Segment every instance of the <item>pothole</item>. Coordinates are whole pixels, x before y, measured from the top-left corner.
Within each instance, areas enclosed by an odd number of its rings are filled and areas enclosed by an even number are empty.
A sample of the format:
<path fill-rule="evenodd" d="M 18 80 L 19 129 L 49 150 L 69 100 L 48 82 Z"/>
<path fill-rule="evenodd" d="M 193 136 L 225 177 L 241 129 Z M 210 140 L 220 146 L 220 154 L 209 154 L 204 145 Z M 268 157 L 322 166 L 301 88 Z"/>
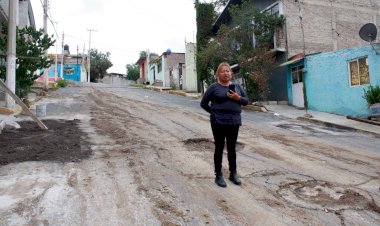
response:
<path fill-rule="evenodd" d="M 214 147 L 214 142 L 212 139 L 204 138 L 193 138 L 182 141 L 184 144 L 189 147 L 189 151 L 197 151 L 201 152 L 206 151 L 210 151 L 214 152 L 215 146 Z M 243 143 L 237 142 L 236 147 L 236 152 L 240 152 L 239 151 L 244 149 L 245 145 Z M 225 148 L 224 148 L 226 151 L 226 144 L 225 142 Z"/>
<path fill-rule="evenodd" d="M 368 209 L 368 204 L 370 203 L 370 199 L 366 193 L 358 189 L 336 185 L 322 181 L 310 180 L 308 181 L 299 181 L 282 185 L 278 191 L 279 195 L 288 202 L 301 207 L 313 209 L 328 210 L 336 211 L 348 209 L 352 209 L 359 210 Z"/>

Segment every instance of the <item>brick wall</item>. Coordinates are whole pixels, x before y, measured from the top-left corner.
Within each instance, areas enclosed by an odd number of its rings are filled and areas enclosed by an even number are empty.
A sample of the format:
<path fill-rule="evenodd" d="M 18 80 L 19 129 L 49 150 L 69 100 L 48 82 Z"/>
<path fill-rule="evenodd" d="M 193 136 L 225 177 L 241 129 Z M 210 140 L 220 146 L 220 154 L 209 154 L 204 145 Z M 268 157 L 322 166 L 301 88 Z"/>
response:
<path fill-rule="evenodd" d="M 367 23 L 376 23 L 380 26 L 380 0 L 305 0 L 301 2 L 301 10 L 303 17 L 304 31 L 306 54 L 321 52 L 332 51 L 338 49 L 348 48 L 366 44 L 358 35 L 360 28 Z M 300 25 L 298 3 L 293 0 L 284 0 L 284 10 L 286 21 L 286 29 L 288 56 L 290 57 L 298 53 L 303 52 L 303 48 L 302 31 Z"/>

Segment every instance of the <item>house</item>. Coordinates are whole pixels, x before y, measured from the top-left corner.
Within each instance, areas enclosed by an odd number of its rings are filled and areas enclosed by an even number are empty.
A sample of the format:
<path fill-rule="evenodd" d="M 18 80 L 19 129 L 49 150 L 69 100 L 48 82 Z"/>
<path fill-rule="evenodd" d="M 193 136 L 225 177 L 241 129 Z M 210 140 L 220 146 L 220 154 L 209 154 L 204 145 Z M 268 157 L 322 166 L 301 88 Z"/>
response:
<path fill-rule="evenodd" d="M 272 44 L 272 50 L 276 55 L 276 61 L 280 64 L 288 61 L 300 54 L 308 55 L 321 52 L 335 51 L 341 49 L 345 49 L 366 44 L 358 35 L 360 28 L 365 24 L 369 22 L 376 24 L 380 24 L 380 5 L 379 1 L 368 1 L 348 0 L 344 1 L 308 0 L 301 1 L 297 0 L 284 0 L 280 1 L 272 0 L 251 0 L 252 4 L 260 11 L 283 16 L 285 20 L 283 27 L 279 28 L 275 33 Z M 269 74 L 268 79 L 271 92 L 269 92 L 268 100 L 288 100 L 287 85 L 287 70 L 283 67 L 278 67 Z M 213 25 L 213 33 L 217 32 L 221 24 L 228 24 L 232 26 L 232 22 L 228 10 L 231 5 L 241 4 L 242 0 L 230 0 L 222 12 Z M 252 33 L 252 45 L 255 45 L 255 39 Z"/>
<path fill-rule="evenodd" d="M 304 82 L 306 89 L 306 96 L 308 104 L 308 109 L 344 115 L 351 115 L 357 117 L 366 117 L 370 115 L 367 103 L 363 97 L 364 93 L 364 89 L 367 89 L 369 85 L 380 85 L 380 56 L 371 45 L 363 45 L 358 47 L 337 50 L 335 51 L 306 55 L 305 59 L 302 54 L 286 66 L 287 70 L 287 86 L 289 103 L 299 107 L 304 107 L 304 98 L 302 82 Z M 380 54 L 380 44 L 374 44 L 378 50 Z M 307 76 L 302 76 L 306 70 Z"/>
<path fill-rule="evenodd" d="M 147 54 L 149 57 L 145 56 L 147 55 L 141 55 L 137 62 L 136 63 L 139 67 L 140 71 L 139 72 L 139 80 L 138 78 L 137 83 L 141 84 L 145 84 L 149 82 L 148 77 L 148 67 L 150 60 L 150 54 L 149 53 Z"/>
<path fill-rule="evenodd" d="M 87 54 L 70 54 L 69 46 L 65 44 L 64 49 L 64 54 L 48 54 L 49 59 L 54 60 L 48 71 L 49 82 L 53 83 L 57 80 L 61 78 L 68 80 L 86 82 L 87 80 L 87 67 L 86 69 L 87 61 Z M 37 82 L 43 83 L 45 78 L 41 75 L 37 80 Z M 43 69 L 36 73 L 43 74 Z"/>
<path fill-rule="evenodd" d="M 31 4 L 29 0 L 20 0 L 19 2 L 18 25 L 21 29 L 22 28 L 26 26 L 31 26 L 35 27 L 35 21 L 33 11 Z M 0 0 L 0 24 L 4 24 L 2 23 L 8 24 L 9 12 L 9 4 L 10 0 Z M 2 102 L 5 98 L 5 96 L 4 92 L 0 92 L 0 101 Z M 2 56 L 0 59 L 1 64 L 6 62 L 6 56 Z M 6 34 L 0 34 L 1 35 L 8 35 Z"/>
<path fill-rule="evenodd" d="M 35 27 L 35 21 L 33 11 L 30 0 L 19 0 L 19 11 L 18 26 L 20 27 L 31 26 Z M 9 15 L 9 1 L 11 0 L 1 0 L 0 3 L 0 23 L 6 22 L 5 23 L 9 22 L 8 21 Z"/>
<path fill-rule="evenodd" d="M 150 84 L 164 88 L 170 89 L 170 88 L 184 90 L 184 83 L 186 80 L 185 55 L 185 53 L 179 53 L 171 52 L 169 48 L 168 50 L 163 53 L 158 57 L 154 59 L 149 63 L 149 67 L 148 78 Z"/>

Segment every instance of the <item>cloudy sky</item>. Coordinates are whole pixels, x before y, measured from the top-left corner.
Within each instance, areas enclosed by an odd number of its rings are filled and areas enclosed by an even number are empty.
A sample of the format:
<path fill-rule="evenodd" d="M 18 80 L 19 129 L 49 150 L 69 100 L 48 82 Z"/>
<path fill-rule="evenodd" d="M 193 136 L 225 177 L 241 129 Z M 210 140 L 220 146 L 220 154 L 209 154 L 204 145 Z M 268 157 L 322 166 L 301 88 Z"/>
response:
<path fill-rule="evenodd" d="M 91 48 L 95 48 L 103 52 L 111 52 L 111 61 L 114 66 L 107 71 L 110 72 L 125 73 L 125 65 L 135 63 L 138 59 L 140 51 L 146 50 L 160 54 L 169 48 L 174 52 L 185 52 L 185 40 L 188 42 L 194 42 L 196 33 L 196 24 L 194 4 L 194 0 L 106 0 L 49 0 L 49 8 L 48 15 L 54 25 L 48 20 L 48 33 L 59 37 L 59 43 L 61 42 L 63 31 L 65 34 L 64 43 L 69 45 L 71 54 L 76 54 L 79 47 L 79 53 L 83 53 L 83 49 L 88 50 L 89 42 L 89 29 L 97 31 L 92 32 L 91 39 Z M 43 0 L 31 0 L 32 5 L 37 28 L 43 28 L 43 10 L 42 6 Z M 55 53 L 55 47 L 48 52 Z M 59 44 L 58 53 L 62 52 Z"/>

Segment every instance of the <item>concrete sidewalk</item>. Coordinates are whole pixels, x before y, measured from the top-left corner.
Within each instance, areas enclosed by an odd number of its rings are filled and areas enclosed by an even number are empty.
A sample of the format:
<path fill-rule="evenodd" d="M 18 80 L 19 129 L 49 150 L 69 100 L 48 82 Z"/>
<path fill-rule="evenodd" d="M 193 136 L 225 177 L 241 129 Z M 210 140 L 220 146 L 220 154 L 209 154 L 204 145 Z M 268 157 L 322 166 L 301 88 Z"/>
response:
<path fill-rule="evenodd" d="M 262 103 L 264 107 L 257 106 L 253 105 L 249 105 L 243 108 L 252 110 L 265 112 L 266 110 L 269 113 L 281 115 L 285 117 L 314 123 L 328 126 L 338 128 L 357 131 L 372 134 L 376 136 L 380 137 L 380 125 L 374 125 L 349 119 L 345 116 L 330 113 L 308 110 L 307 114 L 312 116 L 307 118 L 305 109 L 299 109 L 293 106 L 288 105 L 284 103 L 278 104 L 268 104 Z M 181 90 L 171 90 L 167 93 L 190 97 L 194 99 L 198 99 L 202 97 L 200 93 L 187 93 Z"/>
<path fill-rule="evenodd" d="M 360 132 L 368 133 L 372 134 L 376 136 L 380 136 L 380 126 L 367 123 L 363 122 L 356 121 L 351 119 L 349 119 L 345 116 L 323 112 L 308 110 L 307 113 L 312 116 L 311 118 L 306 116 L 306 111 L 295 108 L 295 107 L 283 104 L 274 104 L 272 105 L 268 104 L 263 106 L 270 112 L 274 114 L 278 114 L 288 118 L 296 119 L 306 121 L 338 128 L 353 130 Z"/>

